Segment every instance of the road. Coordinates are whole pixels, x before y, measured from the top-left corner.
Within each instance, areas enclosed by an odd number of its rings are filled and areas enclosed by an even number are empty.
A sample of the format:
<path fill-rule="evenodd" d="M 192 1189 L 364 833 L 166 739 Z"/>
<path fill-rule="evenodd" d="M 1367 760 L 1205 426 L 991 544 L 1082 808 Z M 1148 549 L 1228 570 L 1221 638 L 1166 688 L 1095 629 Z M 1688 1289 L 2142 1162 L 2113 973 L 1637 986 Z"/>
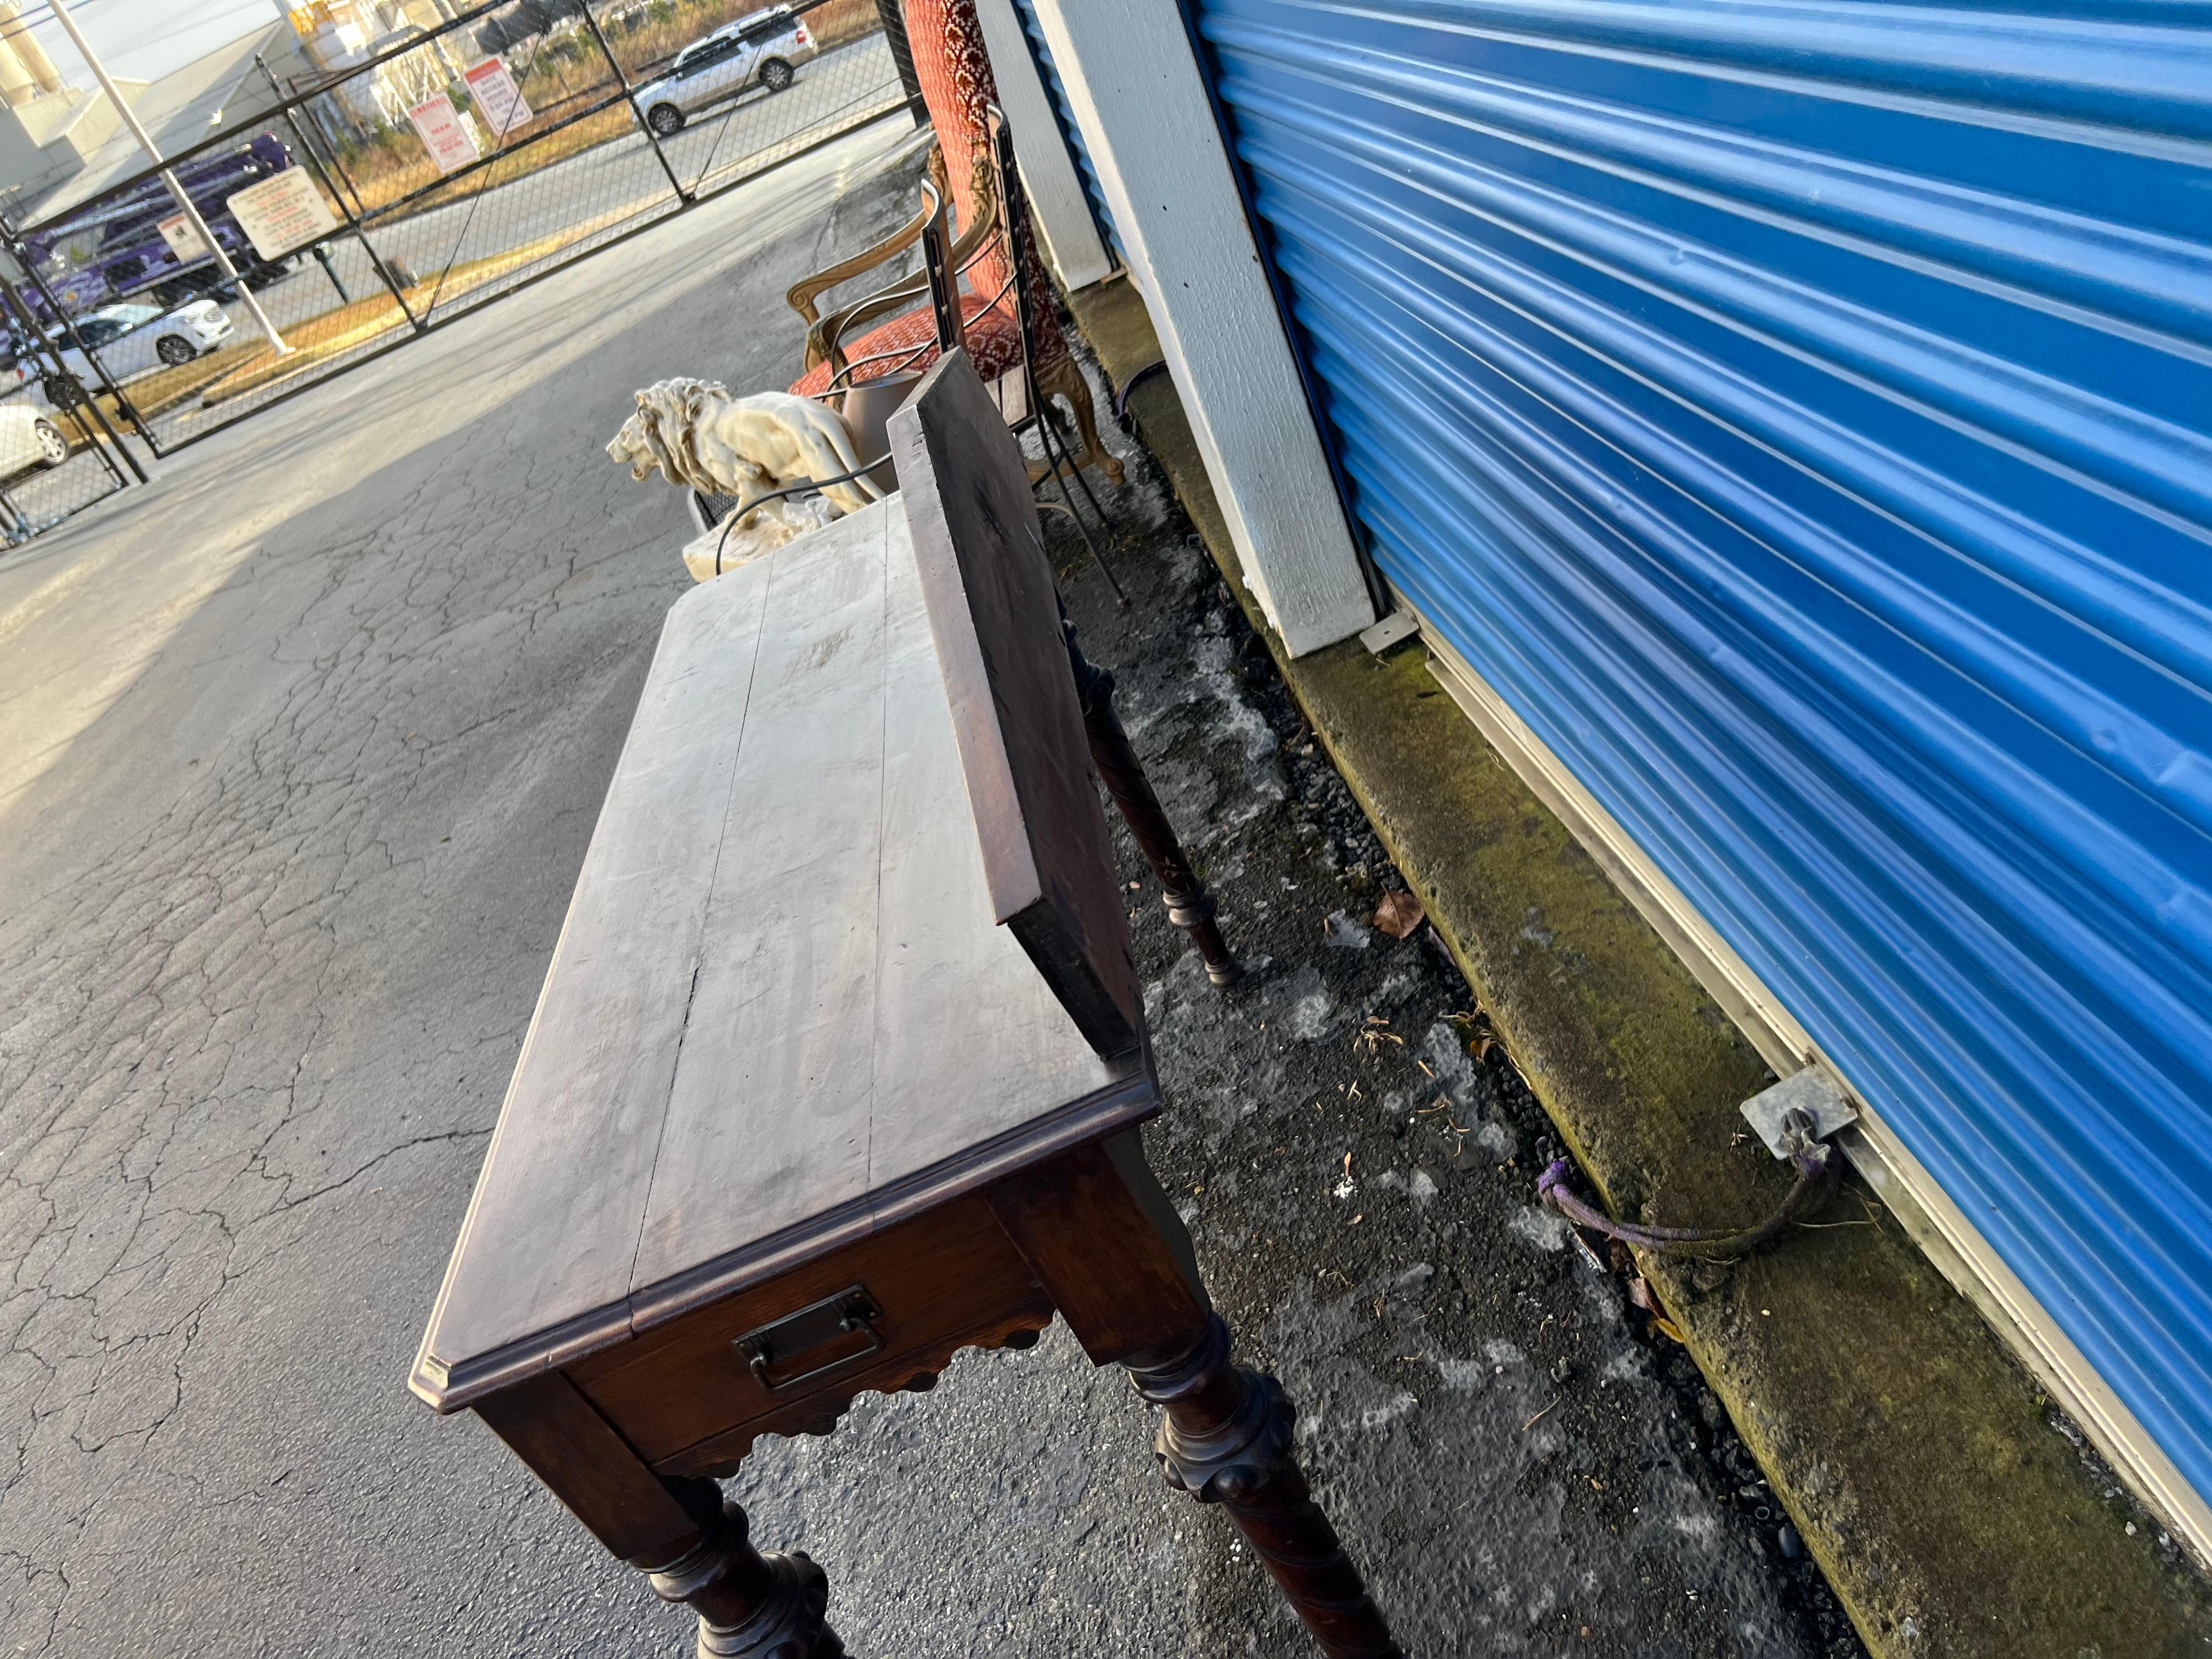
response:
<path fill-rule="evenodd" d="M 914 200 L 912 144 L 884 123 L 174 457 L 155 485 L 107 501 L 0 561 L 0 1651 L 29 1656 L 676 1656 L 691 1638 L 471 1419 L 435 1419 L 403 1387 L 666 608 L 684 590 L 680 500 L 600 453 L 638 384 L 689 370 L 757 388 L 796 373 L 803 337 L 778 296 L 796 276 L 884 233 Z M 1141 467 L 1111 501 L 1133 610 L 1117 617 L 1087 569 L 1070 572 L 1070 601 L 1177 818 L 1202 851 L 1255 976 L 1234 998 L 1213 994 L 1148 890 L 1130 902 L 1169 1105 L 1149 1139 L 1226 1315 L 1301 1402 L 1300 1442 L 1319 1487 L 1416 1653 L 1820 1659 L 1856 1653 L 1810 1564 L 1791 1559 L 1751 1466 L 1681 1356 L 1638 1334 L 1618 1284 L 1531 1203 L 1547 1131 L 1510 1075 L 1474 1060 L 1449 1020 L 1467 991 L 1429 946 L 1366 929 L 1382 854 Z M 835 1437 L 764 1444 L 737 1483 L 766 1544 L 810 1549 L 832 1572 L 834 1614 L 856 1655 L 1310 1653 L 1221 1519 L 1160 1486 L 1140 1402 L 1056 1330 L 1030 1354 L 963 1355 L 931 1395 L 863 1399 Z M 1355 1042 L 1376 1016 L 1405 1042 Z M 907 173 L 875 177 L 901 142 Z"/>
<path fill-rule="evenodd" d="M 903 97 L 885 40 L 878 33 L 847 44 L 799 66 L 791 87 L 778 94 L 755 88 L 729 105 L 695 116 L 684 130 L 661 143 L 666 167 L 641 129 L 462 200 L 374 222 L 368 234 L 381 258 L 433 284 L 448 266 L 490 258 L 586 228 L 601 239 L 675 208 L 671 172 L 688 193 L 710 192 L 868 113 L 899 107 Z M 301 256 L 293 271 L 255 296 L 283 333 L 343 303 L 386 291 L 360 238 L 343 234 L 327 244 L 329 266 Z M 212 410 L 191 399 L 153 417 L 157 432 L 170 442 L 266 399 L 283 388 L 275 386 Z M 30 488 L 25 508 L 34 516 L 96 491 L 88 462 L 79 461 L 69 477 Z M 242 301 L 226 303 L 240 342 L 258 339 L 259 328 Z M 430 307 L 434 316 L 465 294 L 459 284 Z"/>

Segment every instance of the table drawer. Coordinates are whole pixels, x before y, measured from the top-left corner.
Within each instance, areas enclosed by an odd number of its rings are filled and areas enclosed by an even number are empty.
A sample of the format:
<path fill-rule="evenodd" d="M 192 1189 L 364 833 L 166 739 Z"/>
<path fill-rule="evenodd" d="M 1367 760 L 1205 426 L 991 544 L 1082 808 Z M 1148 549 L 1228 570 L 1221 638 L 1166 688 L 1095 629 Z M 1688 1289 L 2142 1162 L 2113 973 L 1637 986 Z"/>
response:
<path fill-rule="evenodd" d="M 732 1468 L 758 1434 L 824 1431 L 856 1392 L 898 1389 L 919 1374 L 937 1372 L 958 1346 L 1003 1344 L 1011 1334 L 1040 1328 L 1051 1319 L 1051 1305 L 980 1195 L 908 1221 L 568 1367 L 568 1376 L 646 1459 L 665 1474 L 704 1474 Z"/>

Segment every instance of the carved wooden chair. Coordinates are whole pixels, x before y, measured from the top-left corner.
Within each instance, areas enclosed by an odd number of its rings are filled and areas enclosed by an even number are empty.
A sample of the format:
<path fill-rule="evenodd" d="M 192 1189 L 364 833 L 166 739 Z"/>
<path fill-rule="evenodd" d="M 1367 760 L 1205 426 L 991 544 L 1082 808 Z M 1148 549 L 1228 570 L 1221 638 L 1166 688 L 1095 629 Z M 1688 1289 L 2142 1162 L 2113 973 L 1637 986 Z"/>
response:
<path fill-rule="evenodd" d="M 957 235 L 949 259 L 960 295 L 961 333 L 975 368 L 988 385 L 996 385 L 1023 366 L 1023 312 L 1027 312 L 1030 375 L 1041 398 L 1060 398 L 1070 407 L 1082 445 L 1073 459 L 1118 483 L 1122 467 L 1098 441 L 1089 386 L 1070 352 L 1024 212 L 1010 222 L 1005 213 L 994 137 L 995 89 L 971 6 L 963 0 L 908 0 L 908 21 L 917 70 L 938 138 L 929 165 L 934 193 L 957 216 Z M 871 379 L 930 368 L 940 351 L 926 271 L 914 271 L 858 300 L 824 313 L 819 302 L 829 291 L 910 254 L 936 216 L 926 190 L 922 210 L 882 242 L 793 284 L 787 297 L 808 325 L 806 372 L 790 389 L 801 395 L 824 396 Z M 1012 385 L 999 389 L 1000 405 L 1017 422 L 1042 411 L 1011 406 Z"/>
<path fill-rule="evenodd" d="M 912 218 L 876 245 L 792 285 L 787 299 L 808 325 L 807 371 L 790 389 L 799 395 L 821 396 L 902 371 L 926 371 L 936 360 L 939 349 L 927 270 L 918 270 L 847 304 L 823 312 L 819 303 L 829 290 L 910 255 L 945 203 L 963 204 L 949 259 L 960 289 L 962 335 L 978 374 L 990 385 L 1012 375 L 1023 366 L 1022 310 L 1028 311 L 1031 370 L 1041 398 L 1061 398 L 1073 413 L 1080 444 L 1072 456 L 1078 467 L 1094 466 L 1113 483 L 1121 482 L 1122 465 L 1099 441 L 1090 390 L 1060 328 L 1052 299 L 1036 260 L 1011 258 L 1011 230 L 1003 216 L 993 156 L 987 149 L 975 155 L 965 188 L 956 191 L 948 180 L 944 150 L 934 147 L 922 204 Z M 1000 401 L 1015 420 L 1036 412 L 1019 406 L 1018 393 L 1009 387 Z M 1016 304 L 1017 272 L 1026 265 L 1030 280 L 1026 307 Z"/>

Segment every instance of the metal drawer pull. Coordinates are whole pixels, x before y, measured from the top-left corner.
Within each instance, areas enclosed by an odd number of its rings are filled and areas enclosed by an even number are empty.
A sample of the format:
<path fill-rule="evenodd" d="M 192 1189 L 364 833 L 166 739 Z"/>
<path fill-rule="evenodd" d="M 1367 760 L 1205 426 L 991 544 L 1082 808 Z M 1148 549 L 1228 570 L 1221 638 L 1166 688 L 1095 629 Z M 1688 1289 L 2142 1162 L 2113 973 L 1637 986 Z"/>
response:
<path fill-rule="evenodd" d="M 881 1311 L 863 1287 L 856 1285 L 735 1338 L 733 1345 L 745 1357 L 754 1375 L 772 1392 L 787 1390 L 881 1351 L 885 1345 L 873 1322 L 882 1318 Z M 793 1376 L 775 1376 L 770 1369 L 841 1337 L 866 1333 L 866 1345 Z"/>

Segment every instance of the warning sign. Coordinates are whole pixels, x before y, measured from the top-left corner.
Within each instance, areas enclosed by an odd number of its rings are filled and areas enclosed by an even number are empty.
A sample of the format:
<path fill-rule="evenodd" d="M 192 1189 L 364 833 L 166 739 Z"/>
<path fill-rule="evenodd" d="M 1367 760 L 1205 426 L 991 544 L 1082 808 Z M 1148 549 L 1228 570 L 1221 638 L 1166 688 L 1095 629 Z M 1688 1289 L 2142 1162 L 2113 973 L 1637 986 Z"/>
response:
<path fill-rule="evenodd" d="M 158 229 L 179 264 L 188 264 L 210 256 L 210 251 L 197 232 L 189 218 L 180 212 L 159 222 Z"/>
<path fill-rule="evenodd" d="M 274 261 L 334 231 L 337 222 L 304 167 L 289 167 L 228 198 L 226 204 L 264 261 Z"/>
<path fill-rule="evenodd" d="M 474 125 L 459 113 L 447 94 L 441 93 L 409 108 L 409 117 L 441 173 L 449 173 L 473 162 L 481 155 Z"/>
<path fill-rule="evenodd" d="M 495 56 L 466 69 L 464 77 L 489 129 L 495 137 L 503 137 L 510 130 L 529 121 L 533 114 L 502 58 Z"/>

